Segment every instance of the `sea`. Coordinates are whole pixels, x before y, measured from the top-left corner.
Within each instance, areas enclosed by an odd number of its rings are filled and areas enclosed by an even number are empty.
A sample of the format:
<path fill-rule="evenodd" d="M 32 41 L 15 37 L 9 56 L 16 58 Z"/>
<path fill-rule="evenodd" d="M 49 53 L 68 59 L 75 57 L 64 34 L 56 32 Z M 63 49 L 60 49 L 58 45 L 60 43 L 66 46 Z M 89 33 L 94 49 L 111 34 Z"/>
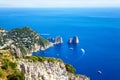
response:
<path fill-rule="evenodd" d="M 120 80 L 120 8 L 0 8 L 0 26 L 6 30 L 10 30 L 14 28 L 21 28 L 25 26 L 29 26 L 38 33 L 43 35 L 40 35 L 45 38 L 51 37 L 55 38 L 57 36 L 61 36 L 63 39 L 63 43 L 58 45 L 56 45 L 44 51 L 39 51 L 35 53 L 33 53 L 33 56 L 37 55 L 38 56 L 53 57 L 62 59 L 65 63 L 67 63 L 71 64 L 75 67 L 76 71 L 75 73 L 78 74 L 82 74 L 88 76 L 92 80 Z M 79 44 L 68 44 L 68 39 L 73 37 L 78 35 L 79 39 Z M 84 49 L 84 54 L 83 52 Z"/>

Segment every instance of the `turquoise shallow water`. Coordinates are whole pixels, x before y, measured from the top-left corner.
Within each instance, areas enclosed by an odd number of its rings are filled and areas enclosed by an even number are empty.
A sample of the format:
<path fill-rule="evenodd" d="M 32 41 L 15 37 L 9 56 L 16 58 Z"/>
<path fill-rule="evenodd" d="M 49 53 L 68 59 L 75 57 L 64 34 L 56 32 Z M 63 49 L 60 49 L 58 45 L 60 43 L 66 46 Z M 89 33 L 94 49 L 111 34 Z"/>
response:
<path fill-rule="evenodd" d="M 63 38 L 64 43 L 60 45 L 57 45 L 48 49 L 45 51 L 35 53 L 32 55 L 37 55 L 51 57 L 61 58 L 64 62 L 72 64 L 76 69 L 76 73 L 84 74 L 88 76 L 93 80 L 119 80 L 120 73 L 120 9 L 114 8 L 109 9 L 111 8 L 101 9 L 103 8 L 96 9 L 98 8 L 90 9 L 85 8 L 59 9 L 24 9 L 10 8 L 12 9 L 1 8 L 0 11 L 0 26 L 1 26 L 6 29 L 9 30 L 13 28 L 20 27 L 29 26 L 34 30 L 40 34 L 45 34 L 43 33 L 49 34 L 53 37 L 57 36 L 58 35 L 62 36 Z M 75 35 L 79 36 L 80 42 L 78 45 L 68 45 L 67 42 L 69 38 L 74 36 Z M 82 56 L 81 48 L 84 48 L 86 53 Z M 99 70 L 103 71 L 101 75 L 96 72 Z M 50 36 L 47 36 L 43 36 L 44 37 L 46 38 Z M 68 48 L 73 48 L 73 50 L 72 50 Z"/>

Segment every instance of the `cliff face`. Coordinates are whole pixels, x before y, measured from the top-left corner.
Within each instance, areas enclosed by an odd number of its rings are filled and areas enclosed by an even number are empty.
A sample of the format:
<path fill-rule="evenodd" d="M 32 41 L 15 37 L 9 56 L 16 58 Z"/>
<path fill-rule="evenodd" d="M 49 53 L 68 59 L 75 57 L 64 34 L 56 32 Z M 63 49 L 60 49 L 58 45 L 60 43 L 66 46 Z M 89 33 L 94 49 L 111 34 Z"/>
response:
<path fill-rule="evenodd" d="M 82 75 L 75 75 L 66 71 L 65 65 L 64 63 L 60 61 L 50 62 L 47 61 L 39 62 L 38 61 L 34 62 L 27 60 L 21 59 L 23 60 L 19 60 L 18 64 L 18 68 L 19 70 L 24 72 L 25 74 L 25 79 L 28 80 L 91 80 L 87 77 Z"/>

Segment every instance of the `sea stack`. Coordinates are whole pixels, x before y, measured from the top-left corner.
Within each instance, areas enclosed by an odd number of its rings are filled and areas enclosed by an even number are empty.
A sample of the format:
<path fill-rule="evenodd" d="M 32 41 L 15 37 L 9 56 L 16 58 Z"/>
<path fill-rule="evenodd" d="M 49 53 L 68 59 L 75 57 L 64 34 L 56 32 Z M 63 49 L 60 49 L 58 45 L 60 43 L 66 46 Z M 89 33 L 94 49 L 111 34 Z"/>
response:
<path fill-rule="evenodd" d="M 68 41 L 69 44 L 71 44 L 73 40 L 71 37 Z"/>
<path fill-rule="evenodd" d="M 59 36 L 55 38 L 55 42 L 53 43 L 58 44 L 64 43 L 63 42 L 63 41 L 62 37 Z"/>
<path fill-rule="evenodd" d="M 73 38 L 73 42 L 74 44 L 78 44 L 79 42 L 78 36 L 74 36 Z"/>
<path fill-rule="evenodd" d="M 79 43 L 79 39 L 78 36 L 74 36 L 74 37 L 69 39 L 68 42 L 70 44 L 78 44 Z"/>

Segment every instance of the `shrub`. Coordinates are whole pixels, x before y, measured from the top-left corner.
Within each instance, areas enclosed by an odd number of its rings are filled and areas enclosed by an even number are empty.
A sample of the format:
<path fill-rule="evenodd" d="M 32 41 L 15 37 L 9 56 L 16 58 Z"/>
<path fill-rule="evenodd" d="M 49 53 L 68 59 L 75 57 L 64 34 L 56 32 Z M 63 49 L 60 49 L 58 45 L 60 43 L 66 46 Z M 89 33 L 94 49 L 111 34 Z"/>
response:
<path fill-rule="evenodd" d="M 45 61 L 47 59 L 44 57 L 38 57 L 38 61 L 41 62 Z"/>
<path fill-rule="evenodd" d="M 6 74 L 5 73 L 1 68 L 0 70 L 0 78 L 4 78 Z"/>
<path fill-rule="evenodd" d="M 35 62 L 36 61 L 38 61 L 38 57 L 36 56 L 27 56 L 23 58 L 30 60 L 31 60 Z"/>
<path fill-rule="evenodd" d="M 0 52 L 0 56 L 3 56 L 3 53 Z"/>
<path fill-rule="evenodd" d="M 17 72 L 15 72 L 12 74 L 7 76 L 7 79 L 10 80 L 25 80 L 25 76 L 23 72 L 15 71 Z"/>
<path fill-rule="evenodd" d="M 59 57 L 57 60 L 58 62 L 62 62 L 62 61 Z"/>
<path fill-rule="evenodd" d="M 50 62 L 54 63 L 55 61 L 55 59 L 53 58 L 48 58 L 47 61 Z"/>
<path fill-rule="evenodd" d="M 7 70 L 10 66 L 14 71 L 17 67 L 17 63 L 13 62 L 11 62 L 7 59 L 3 59 L 3 64 L 2 69 L 3 69 Z"/>
<path fill-rule="evenodd" d="M 14 71 L 17 67 L 17 63 L 11 62 L 9 63 L 11 64 L 9 64 Z"/>
<path fill-rule="evenodd" d="M 3 59 L 3 64 L 2 69 L 3 69 L 7 70 L 9 67 L 9 60 L 7 59 Z"/>
<path fill-rule="evenodd" d="M 75 73 L 75 69 L 72 65 L 68 64 L 65 64 L 66 70 L 71 73 Z"/>
<path fill-rule="evenodd" d="M 8 46 L 4 47 L 3 50 L 6 50 L 11 48 Z"/>
<path fill-rule="evenodd" d="M 36 61 L 42 62 L 45 61 L 54 63 L 55 61 L 62 62 L 62 60 L 61 59 L 49 58 L 36 56 L 27 56 L 23 58 L 30 60 L 31 60 L 35 62 Z"/>

